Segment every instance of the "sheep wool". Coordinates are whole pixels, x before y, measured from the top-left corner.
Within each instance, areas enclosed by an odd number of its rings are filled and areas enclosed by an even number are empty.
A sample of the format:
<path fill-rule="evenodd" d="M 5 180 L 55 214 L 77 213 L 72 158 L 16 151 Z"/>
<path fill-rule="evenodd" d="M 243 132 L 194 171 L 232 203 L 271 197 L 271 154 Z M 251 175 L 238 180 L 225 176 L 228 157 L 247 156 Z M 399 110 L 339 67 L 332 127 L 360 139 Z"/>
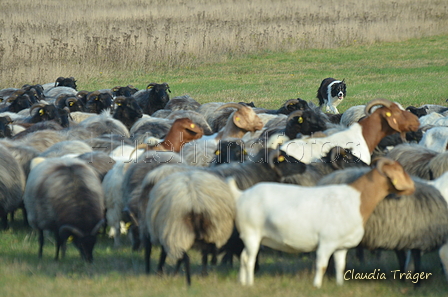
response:
<path fill-rule="evenodd" d="M 232 232 L 235 213 L 235 203 L 228 186 L 223 180 L 212 174 L 200 171 L 192 171 L 172 174 L 162 180 L 151 190 L 146 213 L 148 227 L 153 244 L 161 244 L 170 258 L 179 259 L 194 245 L 195 241 L 201 241 L 207 243 L 215 243 L 218 248 L 225 244 Z"/>

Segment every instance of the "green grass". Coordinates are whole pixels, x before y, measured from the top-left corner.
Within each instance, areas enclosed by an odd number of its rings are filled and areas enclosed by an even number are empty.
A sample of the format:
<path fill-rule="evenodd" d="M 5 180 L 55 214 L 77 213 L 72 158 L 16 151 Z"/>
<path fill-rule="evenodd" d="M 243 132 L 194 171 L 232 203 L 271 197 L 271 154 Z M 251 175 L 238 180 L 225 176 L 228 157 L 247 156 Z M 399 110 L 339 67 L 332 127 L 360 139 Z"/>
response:
<path fill-rule="evenodd" d="M 444 104 L 448 96 L 448 85 L 445 80 L 448 75 L 448 56 L 446 50 L 448 46 L 448 36 L 433 36 L 425 38 L 409 40 L 404 42 L 375 44 L 370 46 L 356 46 L 334 49 L 303 50 L 291 53 L 277 53 L 267 52 L 256 55 L 252 54 L 240 59 L 229 59 L 225 62 L 190 68 L 181 68 L 149 73 L 143 73 L 138 71 L 109 74 L 100 74 L 88 81 L 78 80 L 79 89 L 91 90 L 131 84 L 141 89 L 151 82 L 168 82 L 172 90 L 171 97 L 188 94 L 201 103 L 219 101 L 254 102 L 258 107 L 277 108 L 286 100 L 299 97 L 317 103 L 316 92 L 322 80 L 327 77 L 347 80 L 348 98 L 337 108 L 342 112 L 353 105 L 364 104 L 370 100 L 380 97 L 399 102 L 406 106 L 428 103 L 435 104 Z"/>
<path fill-rule="evenodd" d="M 397 269 L 397 261 L 393 252 L 383 251 L 379 257 L 366 251 L 366 261 L 362 264 L 356 259 L 354 250 L 349 251 L 346 270 L 353 269 L 357 272 L 370 273 L 376 269 L 386 273 L 387 280 L 347 280 L 342 287 L 337 286 L 331 271 L 326 273 L 322 289 L 315 289 L 312 285 L 314 273 L 314 254 L 295 255 L 282 253 L 265 248 L 260 256 L 261 269 L 255 276 L 255 285 L 251 287 L 243 287 L 237 281 L 239 261 L 234 260 L 234 267 L 209 266 L 209 276 L 201 277 L 200 254 L 194 250 L 189 251 L 192 262 L 192 286 L 187 288 L 183 271 L 177 276 L 171 275 L 175 263 L 168 258 L 166 269 L 167 275 L 159 276 L 154 273 L 160 251 L 159 247 L 154 249 L 151 262 L 152 270 L 150 275 L 144 275 L 143 251 L 132 252 L 129 241 L 123 236 L 123 246 L 117 249 L 112 248 L 114 240 L 100 235 L 94 250 L 94 264 L 89 264 L 81 261 L 79 254 L 73 245 L 69 244 L 66 257 L 58 262 L 53 260 L 55 250 L 53 238 L 46 236 L 43 257 L 40 261 L 37 256 L 38 247 L 37 234 L 29 228 L 24 226 L 20 214 L 8 230 L 0 232 L 0 280 L 1 296 L 58 296 L 62 297 L 75 296 L 180 296 L 270 296 L 364 296 L 448 296 L 448 285 L 443 274 L 437 252 L 428 253 L 422 257 L 422 270 L 432 274 L 427 281 L 421 282 L 421 287 L 416 289 L 410 281 L 401 281 L 394 279 L 391 271 Z"/>

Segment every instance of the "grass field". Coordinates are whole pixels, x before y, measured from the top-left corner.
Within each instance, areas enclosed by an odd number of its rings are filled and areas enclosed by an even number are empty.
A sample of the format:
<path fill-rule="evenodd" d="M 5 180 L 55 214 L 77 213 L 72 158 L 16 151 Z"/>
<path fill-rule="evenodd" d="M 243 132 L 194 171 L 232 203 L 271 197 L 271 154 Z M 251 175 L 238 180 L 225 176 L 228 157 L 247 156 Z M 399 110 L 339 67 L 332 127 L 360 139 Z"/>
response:
<path fill-rule="evenodd" d="M 26 83 L 50 83 L 60 76 L 74 76 L 78 81 L 78 89 L 93 90 L 131 84 L 141 89 L 151 82 L 169 82 L 173 96 L 188 94 L 202 103 L 216 101 L 253 101 L 258 107 L 277 108 L 286 100 L 299 97 L 317 103 L 316 92 L 321 80 L 330 76 L 347 81 L 348 98 L 337 108 L 342 112 L 350 107 L 380 97 L 400 102 L 405 106 L 427 103 L 444 105 L 448 95 L 448 5 L 443 1 L 429 0 L 317 1 L 234 1 L 230 0 L 192 1 L 173 0 L 148 2 L 140 0 L 82 1 L 28 0 L 21 1 L 2 0 L 0 4 L 0 88 L 19 87 Z M 344 296 L 448 296 L 448 285 L 442 272 L 436 252 L 423 256 L 423 271 L 434 274 L 416 290 L 410 281 L 402 282 L 393 278 L 391 271 L 398 268 L 394 253 L 384 251 L 379 259 L 367 253 L 367 263 L 361 264 L 350 250 L 346 268 L 369 273 L 379 269 L 387 274 L 387 280 L 349 280 L 341 287 L 336 287 L 334 277 L 325 276 L 323 288 L 319 290 L 312 288 L 313 268 L 313 255 L 302 256 L 282 254 L 267 249 L 262 256 L 260 273 L 256 275 L 254 288 L 244 288 L 237 283 L 239 262 L 235 261 L 234 267 L 212 267 L 208 277 L 200 277 L 200 256 L 192 250 L 193 286 L 187 289 L 183 273 L 176 277 L 168 276 L 144 275 L 143 252 L 131 252 L 129 243 L 118 249 L 114 249 L 112 240 L 101 236 L 94 252 L 95 262 L 91 265 L 82 262 L 74 246 L 69 246 L 67 258 L 58 262 L 53 261 L 55 243 L 47 237 L 42 261 L 37 259 L 37 234 L 23 226 L 20 214 L 9 230 L 0 231 L 0 296 L 109 296 Z M 159 249 L 153 253 L 152 267 L 156 265 Z M 172 271 L 173 263 L 169 262 L 168 272 Z"/>

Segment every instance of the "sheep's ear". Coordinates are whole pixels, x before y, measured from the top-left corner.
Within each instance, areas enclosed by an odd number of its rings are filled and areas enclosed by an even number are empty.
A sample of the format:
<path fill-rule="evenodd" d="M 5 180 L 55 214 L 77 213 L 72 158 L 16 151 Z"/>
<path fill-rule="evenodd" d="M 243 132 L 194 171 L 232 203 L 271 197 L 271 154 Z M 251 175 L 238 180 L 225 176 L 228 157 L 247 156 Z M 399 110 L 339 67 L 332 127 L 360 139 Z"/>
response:
<path fill-rule="evenodd" d="M 413 193 L 415 189 L 415 186 L 413 181 L 401 166 L 391 166 L 385 165 L 381 168 L 386 176 L 387 176 L 391 183 L 398 192 L 397 194 L 404 195 L 408 195 Z"/>
<path fill-rule="evenodd" d="M 235 125 L 239 128 L 244 129 L 248 126 L 248 123 L 245 116 L 238 110 L 237 112 L 236 110 L 233 116 L 233 121 Z"/>
<path fill-rule="evenodd" d="M 31 170 L 36 166 L 42 162 L 45 161 L 46 158 L 40 157 L 35 157 L 37 158 L 33 158 L 30 164 L 30 170 Z"/>

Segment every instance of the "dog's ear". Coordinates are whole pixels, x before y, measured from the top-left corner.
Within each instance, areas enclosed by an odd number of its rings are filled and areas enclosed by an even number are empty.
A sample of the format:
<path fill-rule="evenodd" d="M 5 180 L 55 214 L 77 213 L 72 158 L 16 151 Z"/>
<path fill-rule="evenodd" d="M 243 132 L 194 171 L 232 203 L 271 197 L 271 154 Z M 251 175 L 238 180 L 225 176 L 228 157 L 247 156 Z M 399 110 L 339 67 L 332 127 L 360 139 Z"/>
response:
<path fill-rule="evenodd" d="M 345 83 L 345 77 L 342 81 L 342 83 Z"/>

